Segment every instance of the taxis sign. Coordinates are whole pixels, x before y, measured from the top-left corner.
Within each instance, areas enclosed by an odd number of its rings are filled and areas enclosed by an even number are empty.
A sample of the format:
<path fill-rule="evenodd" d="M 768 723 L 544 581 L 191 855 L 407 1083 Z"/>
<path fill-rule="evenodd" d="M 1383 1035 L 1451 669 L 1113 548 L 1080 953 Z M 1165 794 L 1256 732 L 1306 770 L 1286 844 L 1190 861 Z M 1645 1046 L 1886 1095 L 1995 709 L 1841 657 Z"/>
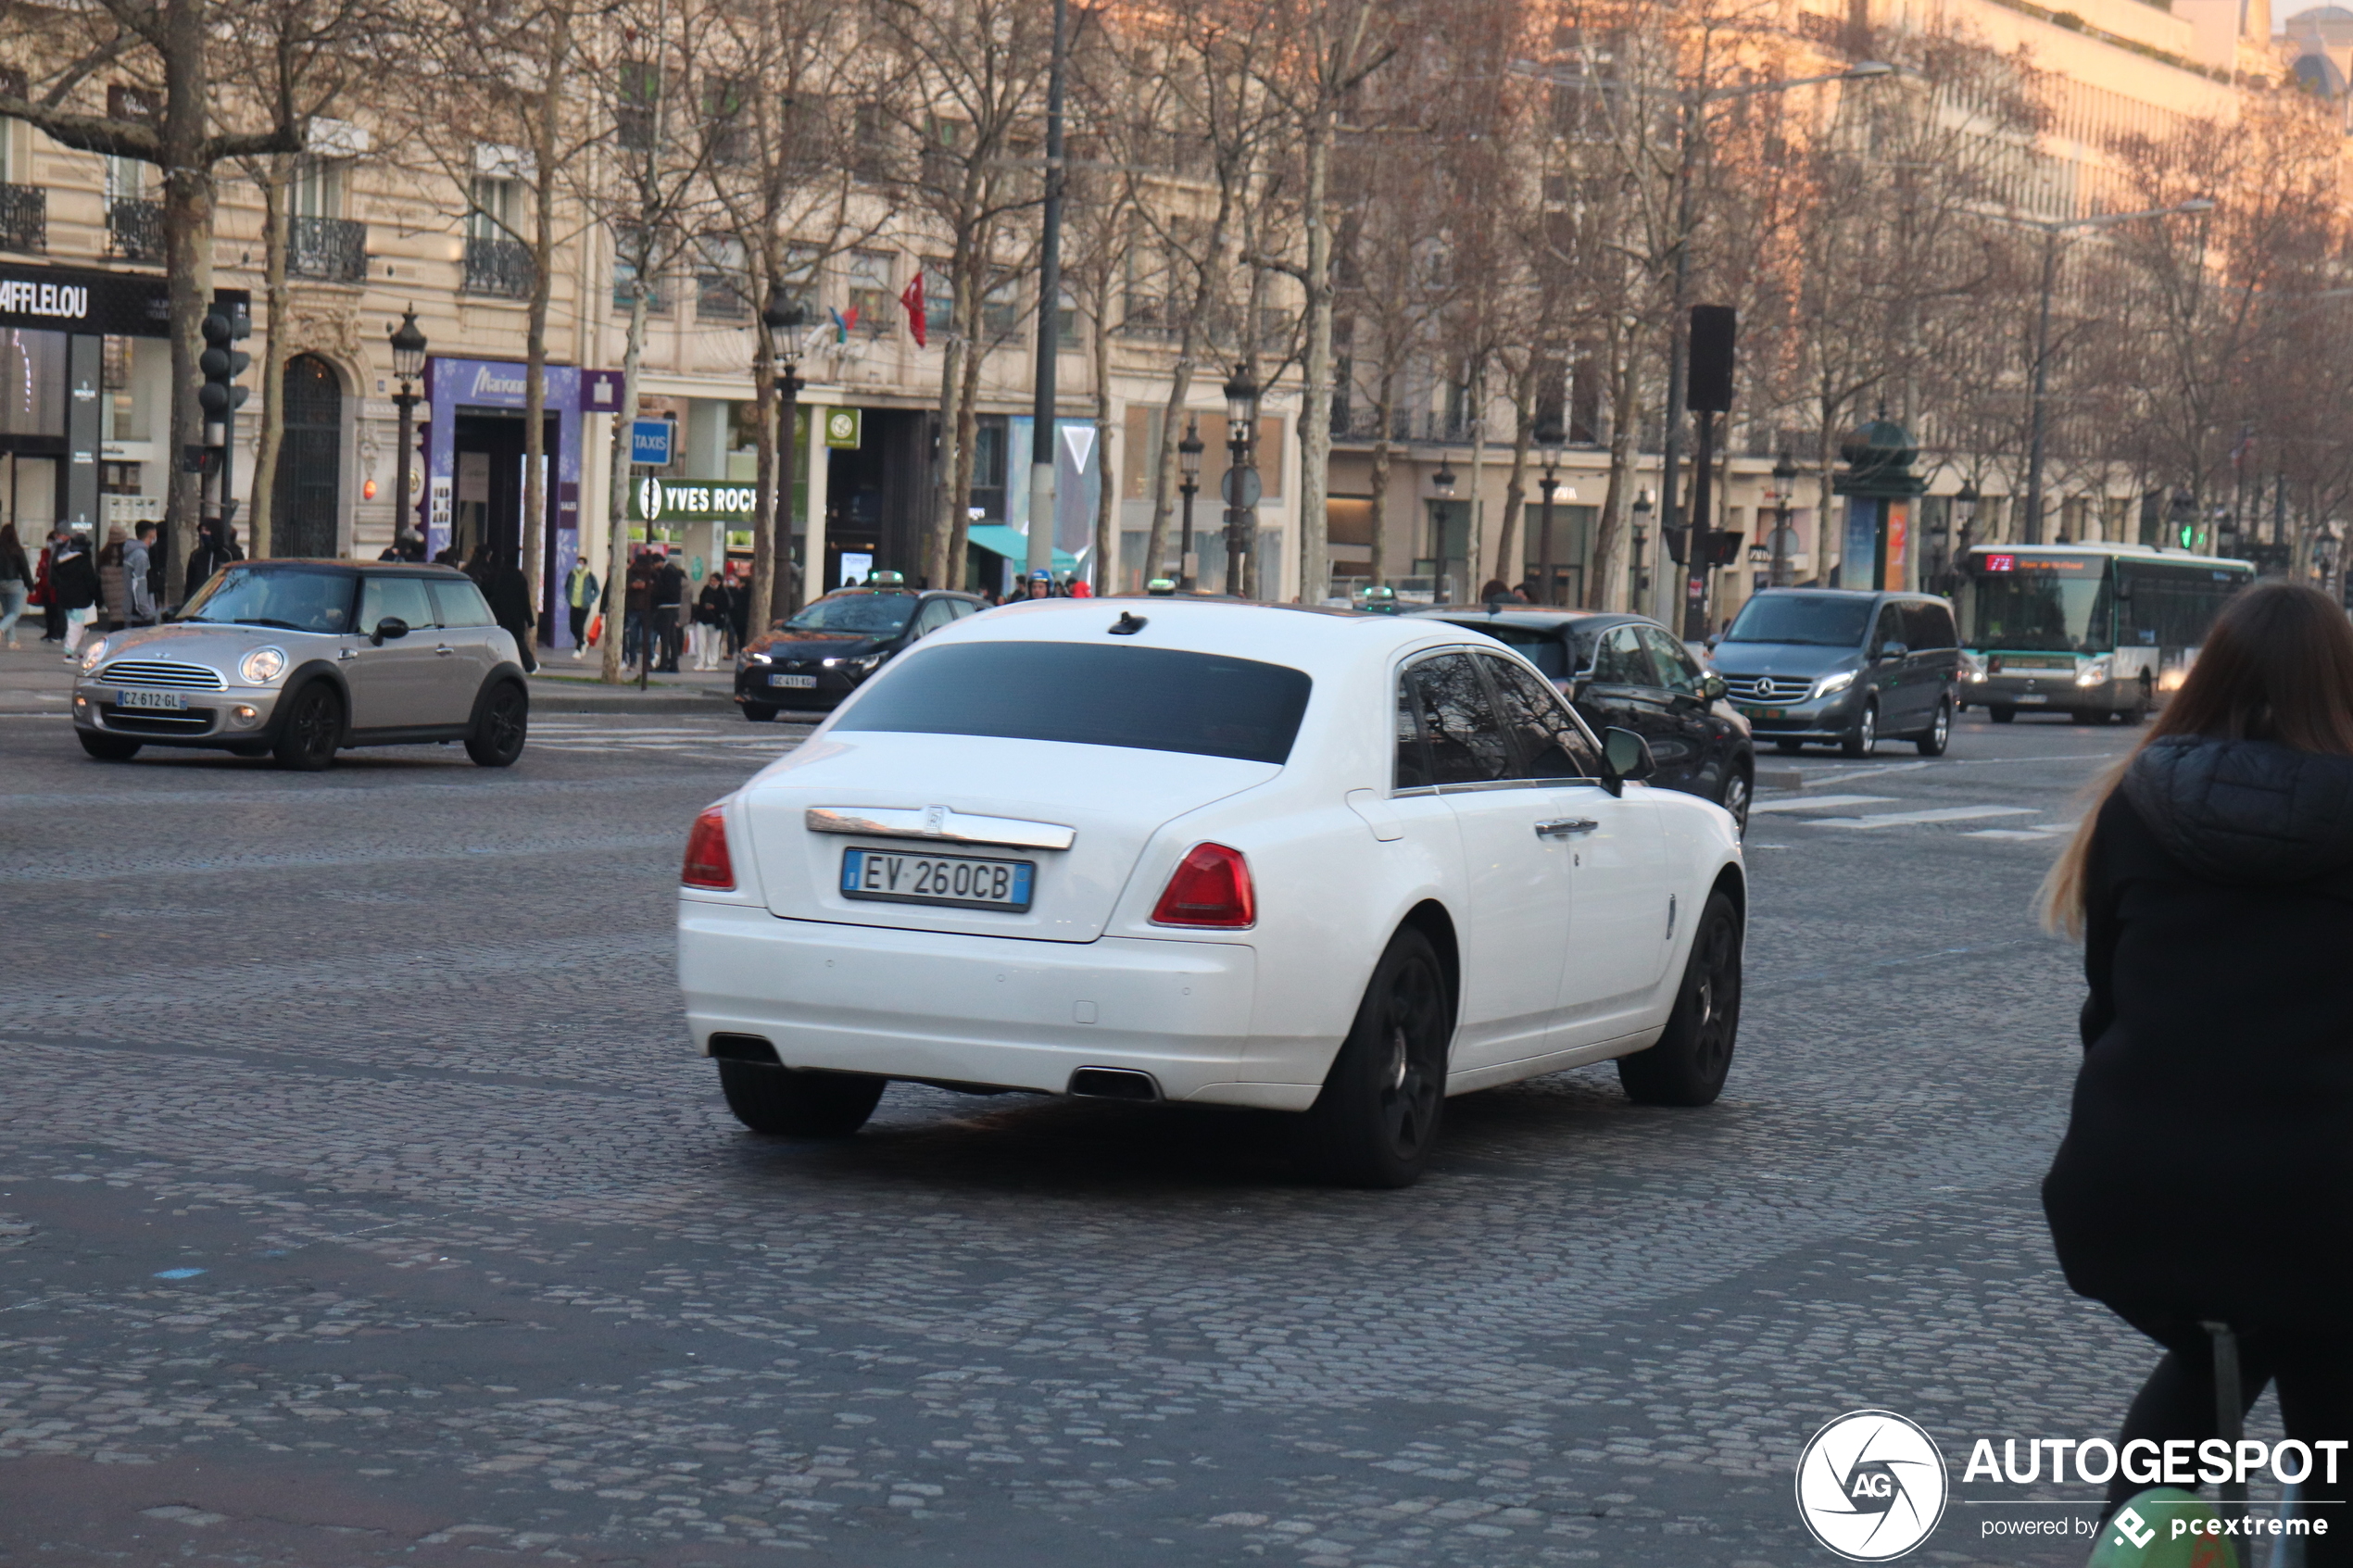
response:
<path fill-rule="evenodd" d="M 757 502 L 757 488 L 753 483 L 698 480 L 672 480 L 648 475 L 636 480 L 630 489 L 628 513 L 629 520 L 643 522 L 743 522 L 753 517 Z"/>

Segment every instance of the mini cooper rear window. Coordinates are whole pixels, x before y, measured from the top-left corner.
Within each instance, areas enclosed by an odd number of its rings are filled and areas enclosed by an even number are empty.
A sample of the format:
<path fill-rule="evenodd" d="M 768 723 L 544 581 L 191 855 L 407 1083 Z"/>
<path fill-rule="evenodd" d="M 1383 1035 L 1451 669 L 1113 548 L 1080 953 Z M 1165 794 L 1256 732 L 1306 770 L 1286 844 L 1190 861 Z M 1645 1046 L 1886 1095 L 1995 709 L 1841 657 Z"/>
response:
<path fill-rule="evenodd" d="M 1311 693 L 1312 678 L 1295 668 L 1190 651 L 1056 642 L 989 643 L 922 647 L 909 654 L 837 720 L 835 729 L 1002 737 L 1186 753 L 1280 764 L 1286 761 Z"/>

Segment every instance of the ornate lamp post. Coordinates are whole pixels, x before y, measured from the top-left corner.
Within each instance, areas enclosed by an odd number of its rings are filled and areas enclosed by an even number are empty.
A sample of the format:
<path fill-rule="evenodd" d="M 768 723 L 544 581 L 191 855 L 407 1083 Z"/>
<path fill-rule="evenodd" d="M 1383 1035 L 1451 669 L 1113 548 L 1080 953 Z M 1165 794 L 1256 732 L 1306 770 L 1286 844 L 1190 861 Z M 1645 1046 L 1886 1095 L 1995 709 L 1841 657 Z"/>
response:
<path fill-rule="evenodd" d="M 1557 459 L 1566 435 L 1558 422 L 1550 422 L 1533 433 L 1541 451 L 1543 467 L 1538 482 L 1541 493 L 1540 518 L 1539 587 L 1537 602 L 1547 605 L 1554 603 L 1553 530 L 1554 495 L 1559 483 L 1556 473 Z"/>
<path fill-rule="evenodd" d="M 804 307 L 790 298 L 781 283 L 772 281 L 762 320 L 770 333 L 775 359 L 778 468 L 775 475 L 774 550 L 779 567 L 791 560 L 793 528 L 793 488 L 798 464 L 796 433 L 798 395 L 806 384 L 797 373 L 798 329 L 803 322 Z M 788 586 L 786 571 L 773 571 L 771 622 L 791 615 L 800 596 Z M 798 574 L 804 579 L 812 568 L 822 575 L 823 564 L 803 562 Z"/>
<path fill-rule="evenodd" d="M 1972 481 L 1966 480 L 1953 499 L 1959 515 L 1958 530 L 1956 536 L 1944 591 L 1948 593 L 1957 581 L 1963 562 L 1974 542 L 1973 533 L 1981 495 Z"/>
<path fill-rule="evenodd" d="M 388 333 L 395 372 L 400 388 L 393 399 L 398 413 L 395 516 L 395 542 L 396 552 L 406 558 L 411 539 L 417 537 L 411 495 L 415 408 L 420 399 L 413 386 L 422 374 L 429 342 L 417 325 L 413 307 L 405 308 L 402 321 Z"/>
<path fill-rule="evenodd" d="M 1197 418 L 1189 418 L 1186 433 L 1177 446 L 1180 467 L 1179 491 L 1182 498 L 1179 587 L 1189 593 L 1197 587 L 1197 565 L 1193 541 L 1194 521 L 1194 499 L 1199 490 L 1199 476 L 1205 445 L 1199 436 Z"/>
<path fill-rule="evenodd" d="M 1775 504 L 1776 522 L 1771 546 L 1768 583 L 1773 587 L 1788 587 L 1791 570 L 1788 558 L 1790 505 L 1800 472 L 1785 451 L 1778 459 L 1771 472 L 1772 496 Z"/>
<path fill-rule="evenodd" d="M 1654 504 L 1649 492 L 1645 490 L 1638 495 L 1632 506 L 1629 604 L 1638 606 L 1645 602 L 1649 585 L 1643 557 Z"/>
<path fill-rule="evenodd" d="M 1434 519 L 1432 556 L 1436 572 L 1433 582 L 1433 602 L 1452 602 L 1453 596 L 1441 594 L 1439 590 L 1447 573 L 1448 558 L 1446 554 L 1447 537 L 1445 514 L 1441 510 Z M 1440 467 L 1431 476 L 1432 489 L 1437 499 L 1442 503 L 1453 498 L 1456 483 L 1456 476 L 1441 455 Z"/>
<path fill-rule="evenodd" d="M 1229 467 L 1222 487 L 1227 508 L 1227 595 L 1239 597 L 1243 583 L 1242 563 L 1255 521 L 1254 508 L 1262 492 L 1261 479 L 1252 462 L 1261 391 L 1246 364 L 1238 364 L 1223 390 L 1227 403 Z"/>

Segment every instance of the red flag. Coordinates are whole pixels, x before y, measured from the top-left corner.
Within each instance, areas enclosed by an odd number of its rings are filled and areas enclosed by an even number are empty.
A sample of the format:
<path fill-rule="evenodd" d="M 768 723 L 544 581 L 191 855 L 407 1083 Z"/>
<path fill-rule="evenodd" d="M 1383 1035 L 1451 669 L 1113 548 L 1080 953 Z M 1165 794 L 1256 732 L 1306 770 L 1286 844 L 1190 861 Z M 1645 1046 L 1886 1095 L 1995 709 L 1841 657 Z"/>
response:
<path fill-rule="evenodd" d="M 919 348 L 927 347 L 927 343 L 923 274 L 919 269 L 899 300 L 906 311 L 912 334 Z"/>

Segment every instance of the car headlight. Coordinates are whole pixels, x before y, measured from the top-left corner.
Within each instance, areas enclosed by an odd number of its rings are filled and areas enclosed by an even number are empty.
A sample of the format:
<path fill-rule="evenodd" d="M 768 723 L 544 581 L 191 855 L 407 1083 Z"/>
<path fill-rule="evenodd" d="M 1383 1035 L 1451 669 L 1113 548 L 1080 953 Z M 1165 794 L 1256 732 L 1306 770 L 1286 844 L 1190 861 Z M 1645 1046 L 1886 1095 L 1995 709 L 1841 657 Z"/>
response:
<path fill-rule="evenodd" d="M 862 675 L 870 673 L 887 659 L 887 654 L 879 652 L 844 660 L 846 667 L 854 674 Z"/>
<path fill-rule="evenodd" d="M 1963 650 L 1961 654 L 1961 667 L 1964 680 L 1972 683 L 1982 683 L 1988 679 L 1988 669 L 1985 656 Z"/>
<path fill-rule="evenodd" d="M 108 648 L 110 639 L 103 637 L 86 646 L 82 655 L 79 668 L 85 674 L 94 669 Z"/>
<path fill-rule="evenodd" d="M 251 651 L 245 656 L 239 666 L 239 672 L 244 684 L 251 685 L 266 685 L 284 672 L 288 660 L 283 650 L 275 646 L 263 646 Z"/>
<path fill-rule="evenodd" d="M 743 664 L 747 666 L 765 666 L 774 663 L 773 656 L 765 653 L 748 651 L 741 656 Z"/>
<path fill-rule="evenodd" d="M 2112 677 L 2112 659 L 2104 656 L 2094 659 L 2076 675 L 2076 684 L 2087 687 L 2107 684 Z"/>
<path fill-rule="evenodd" d="M 1826 675 L 1818 679 L 1814 684 L 1809 699 L 1817 699 L 1848 689 L 1854 683 L 1856 673 L 1851 670 Z"/>

